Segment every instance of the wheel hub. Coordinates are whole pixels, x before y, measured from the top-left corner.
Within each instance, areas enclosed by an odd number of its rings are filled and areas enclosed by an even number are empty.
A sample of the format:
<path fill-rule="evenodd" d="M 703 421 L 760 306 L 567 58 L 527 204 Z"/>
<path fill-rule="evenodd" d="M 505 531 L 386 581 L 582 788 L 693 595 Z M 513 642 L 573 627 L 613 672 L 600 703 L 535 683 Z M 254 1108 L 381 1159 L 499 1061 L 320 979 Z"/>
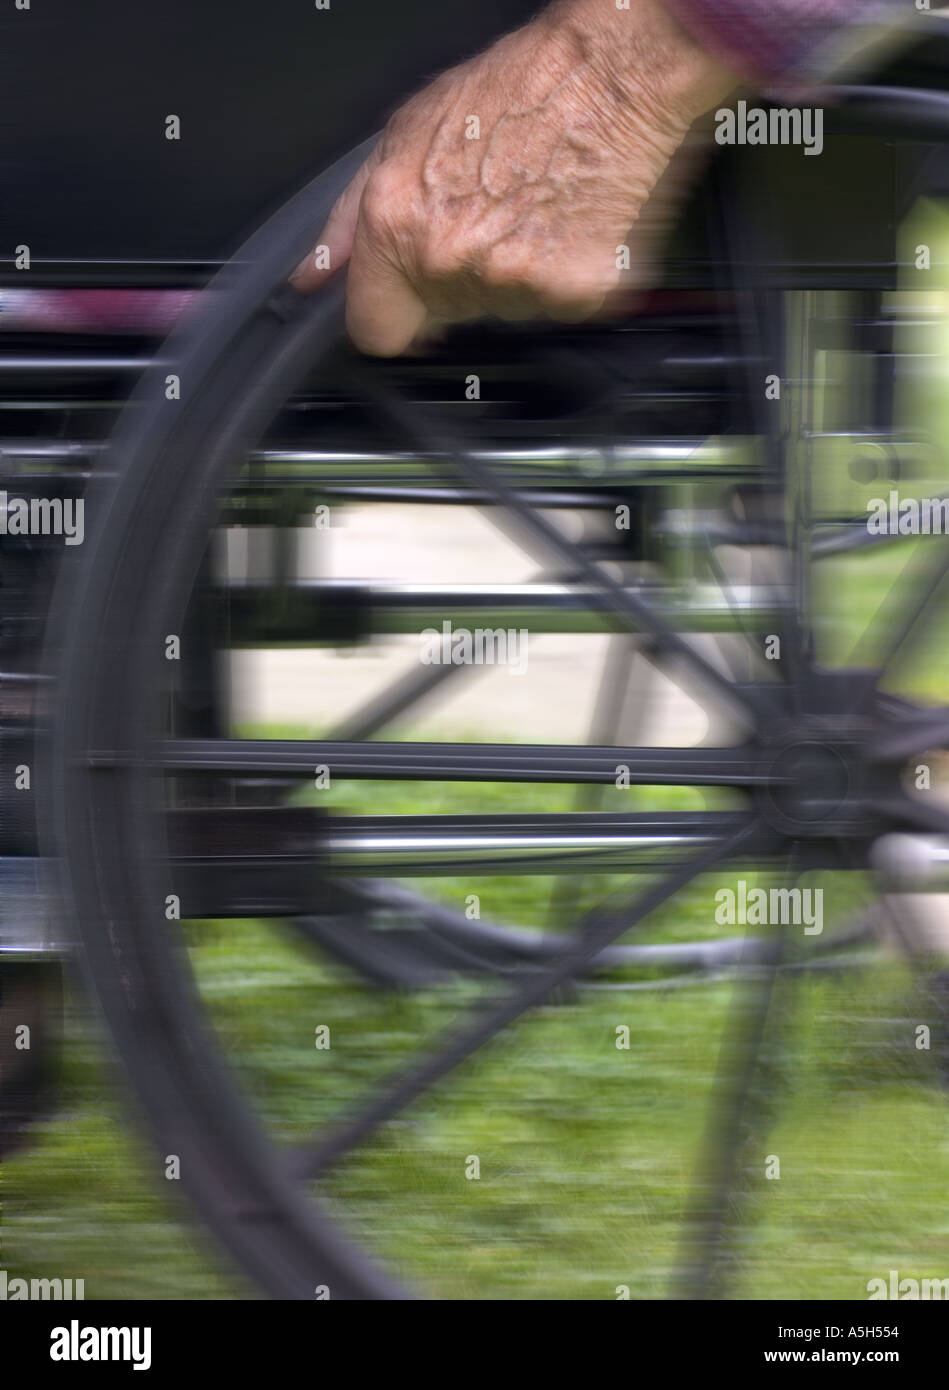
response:
<path fill-rule="evenodd" d="M 899 769 L 875 766 L 867 757 L 867 735 L 854 727 L 854 721 L 848 721 L 847 729 L 833 727 L 834 721 L 828 719 L 805 722 L 766 748 L 767 783 L 758 790 L 759 809 L 767 822 L 784 835 L 796 838 L 861 838 L 881 833 L 884 827 L 878 806 L 885 792 L 899 790 Z"/>
<path fill-rule="evenodd" d="M 852 762 L 837 745 L 804 737 L 789 743 L 776 754 L 771 764 L 767 797 L 773 815 L 799 834 L 824 834 L 828 823 L 836 825 L 853 810 L 854 771 Z"/>

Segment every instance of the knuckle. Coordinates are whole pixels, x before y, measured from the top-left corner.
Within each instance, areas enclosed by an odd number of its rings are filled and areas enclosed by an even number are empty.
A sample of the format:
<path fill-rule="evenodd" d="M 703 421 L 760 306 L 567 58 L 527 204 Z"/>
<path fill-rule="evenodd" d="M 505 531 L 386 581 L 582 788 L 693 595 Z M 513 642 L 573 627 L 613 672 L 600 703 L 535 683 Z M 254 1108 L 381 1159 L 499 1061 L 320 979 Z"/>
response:
<path fill-rule="evenodd" d="M 484 279 L 487 286 L 494 291 L 542 298 L 548 287 L 549 274 L 533 257 L 516 250 L 497 250 L 490 258 L 485 269 Z"/>
<path fill-rule="evenodd" d="M 543 309 L 552 316 L 568 319 L 580 319 L 591 316 L 599 310 L 608 296 L 619 284 L 619 272 L 614 269 L 594 271 L 588 268 L 576 271 L 546 285 L 542 294 Z"/>
<path fill-rule="evenodd" d="M 457 279 L 463 275 L 468 263 L 463 248 L 451 239 L 429 235 L 425 240 L 419 259 L 419 271 L 425 279 L 440 282 L 449 282 Z"/>
<path fill-rule="evenodd" d="M 406 183 L 403 176 L 396 166 L 384 162 L 370 177 L 364 191 L 360 207 L 360 216 L 368 233 L 375 238 L 384 238 L 392 236 L 403 226 L 407 219 Z"/>

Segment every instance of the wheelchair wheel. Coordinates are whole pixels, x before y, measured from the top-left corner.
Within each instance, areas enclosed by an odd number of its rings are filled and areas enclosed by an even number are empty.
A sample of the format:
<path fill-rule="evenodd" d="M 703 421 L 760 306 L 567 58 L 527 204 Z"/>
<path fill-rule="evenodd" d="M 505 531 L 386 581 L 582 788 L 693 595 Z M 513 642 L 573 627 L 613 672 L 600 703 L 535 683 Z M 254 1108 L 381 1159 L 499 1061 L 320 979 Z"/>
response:
<path fill-rule="evenodd" d="M 819 647 L 820 569 L 840 555 L 877 556 L 859 519 L 815 514 L 806 393 L 792 422 L 761 410 L 721 452 L 725 462 L 708 493 L 709 460 L 684 447 L 674 454 L 676 484 L 716 500 L 713 517 L 654 507 L 642 451 L 626 477 L 619 448 L 604 475 L 568 468 L 556 487 L 543 457 L 493 458 L 412 387 L 411 365 L 364 363 L 341 345 L 341 285 L 305 299 L 286 280 L 365 153 L 361 148 L 305 189 L 248 242 L 141 382 L 111 447 L 114 475 L 77 568 L 63 578 L 49 645 L 64 693 L 50 763 L 48 814 L 91 980 L 164 1159 L 176 1158 L 184 1184 L 208 1224 L 265 1292 L 279 1298 L 410 1296 L 364 1249 L 322 1186 L 330 1174 L 504 1032 L 599 969 L 739 964 L 750 983 L 728 1027 L 736 1057 L 709 1130 L 706 1178 L 696 1189 L 680 1291 L 716 1292 L 736 1162 L 761 1078 L 756 1069 L 778 974 L 863 935 L 878 906 L 821 941 L 772 936 L 676 948 L 629 941 L 710 875 L 745 873 L 788 893 L 796 884 L 853 875 L 870 893 L 877 873 L 896 874 L 919 837 L 949 833 L 949 812 L 907 790 L 907 767 L 949 741 L 949 713 L 893 690 L 893 673 L 927 626 L 949 572 L 949 552 L 936 536 L 920 547 L 858 659 L 831 661 Z M 676 670 L 732 729 L 732 741 L 692 746 L 631 746 L 618 735 L 589 745 L 382 742 L 383 715 L 331 739 L 190 737 L 176 720 L 178 664 L 214 529 L 240 492 L 246 507 L 274 488 L 300 486 L 286 451 L 262 472 L 255 461 L 275 416 L 308 383 L 308 430 L 320 432 L 320 404 L 335 392 L 348 434 L 378 440 L 403 462 L 424 459 L 429 488 L 489 508 L 496 523 L 534 556 L 547 579 L 538 592 L 491 597 L 567 624 L 575 612 L 613 637 L 623 661 L 635 633 L 658 670 Z M 186 923 L 201 920 L 286 916 L 376 979 L 427 985 L 474 964 L 493 992 L 334 1120 L 290 1145 L 271 1135 L 214 1032 L 188 957 Z M 345 816 L 300 802 L 287 789 L 310 784 L 320 768 L 336 782 L 644 787 L 669 792 L 671 809 L 454 814 Z M 573 926 L 558 937 L 477 925 L 390 880 L 499 873 L 560 875 Z M 732 287 L 743 356 L 756 383 L 766 360 L 783 381 L 801 374 L 787 344 L 808 352 L 821 315 L 812 299 L 741 282 Z M 561 493 L 614 517 L 623 506 L 646 504 L 639 535 L 669 542 L 654 555 L 578 543 L 557 520 Z M 250 588 L 229 596 L 228 622 L 298 641 L 327 619 L 326 592 L 304 586 L 275 612 Z M 369 452 L 345 484 L 382 496 L 393 483 Z M 669 556 L 699 552 L 713 586 L 681 588 Z M 623 875 L 592 907 L 568 891 L 571 875 Z M 420 611 L 430 596 L 378 590 L 372 611 Z M 371 917 L 380 907 L 413 924 L 413 938 L 374 936 Z M 716 545 L 750 558 L 752 581 L 743 585 L 724 572 Z M 358 626 L 367 615 L 338 589 L 333 610 Z M 451 613 L 462 597 L 440 594 L 429 611 Z M 688 810 L 670 794 L 684 787 L 694 794 Z M 888 612 L 904 614 L 895 640 Z"/>

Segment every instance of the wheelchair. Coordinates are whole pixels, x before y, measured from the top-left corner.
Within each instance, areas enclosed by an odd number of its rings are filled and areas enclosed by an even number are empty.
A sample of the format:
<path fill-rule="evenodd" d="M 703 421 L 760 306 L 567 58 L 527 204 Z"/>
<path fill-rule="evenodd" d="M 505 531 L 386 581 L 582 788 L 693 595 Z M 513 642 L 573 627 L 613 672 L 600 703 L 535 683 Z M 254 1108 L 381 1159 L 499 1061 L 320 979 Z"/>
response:
<path fill-rule="evenodd" d="M 941 439 L 901 419 L 900 394 L 937 352 L 929 295 L 937 267 L 904 230 L 920 199 L 939 199 L 949 178 L 949 23 L 927 15 L 916 41 L 861 84 L 828 88 L 822 158 L 791 148 L 714 150 L 666 250 L 660 282 L 633 314 L 580 325 L 468 324 L 418 356 L 368 361 L 345 342 L 342 283 L 305 298 L 287 280 L 370 147 L 379 118 L 434 71 L 527 16 L 488 2 L 443 30 L 423 3 L 404 13 L 272 4 L 264 35 L 251 4 L 230 6 L 224 78 L 205 90 L 217 47 L 212 6 L 173 4 L 126 16 L 103 3 L 101 25 L 54 5 L 55 52 L 27 24 L 6 26 L 25 59 L 6 96 L 34 138 L 12 161 L 3 242 L 30 251 L 1 265 L 4 292 L 126 294 L 149 306 L 188 301 L 168 337 L 146 319 L 66 331 L 15 319 L 0 341 L 0 485 L 9 499 L 83 505 L 83 540 L 70 548 L 54 532 L 0 538 L 3 593 L 0 1010 L 4 1025 L 3 1144 L 12 1149 L 53 1106 L 63 962 L 74 963 L 96 1001 L 163 1163 L 173 1161 L 198 1215 L 257 1289 L 271 1298 L 408 1298 L 418 1291 L 400 1268 L 397 1229 L 380 1257 L 360 1191 L 363 1162 L 425 1142 L 425 1109 L 502 1047 L 514 1067 L 521 1020 L 556 1007 L 562 1029 L 587 990 L 672 988 L 724 977 L 737 982 L 701 1165 L 688 1202 L 676 1293 L 708 1297 L 724 1288 L 750 1127 L 776 1102 L 763 1060 L 777 995 L 791 981 L 895 942 L 915 971 L 937 1041 L 946 1031 L 946 969 L 902 911 L 941 885 L 949 812 L 934 787 L 949 731 L 940 683 L 938 607 L 949 571 L 946 543 L 925 535 L 888 590 L 903 534 L 868 530 L 865 500 L 898 485 L 940 492 Z M 250 728 L 234 704 L 234 652 L 361 651 L 424 630 L 559 635 L 603 644 L 601 679 L 585 742 L 416 738 L 431 703 L 472 678 L 469 663 L 419 661 L 339 717 L 314 687 L 308 737 Z M 277 1115 L 268 1070 L 241 1075 L 241 1040 L 215 1010 L 214 944 L 246 930 L 254 950 L 272 929 L 307 970 L 343 971 L 363 994 L 424 1015 L 421 1042 L 390 1065 L 379 1037 L 360 1061 L 358 1015 L 350 1019 L 344 1077 L 304 1130 Z M 341 515 L 370 515 L 406 515 L 404 552 L 422 516 L 475 512 L 530 561 L 529 577 L 507 581 L 333 576 L 322 546 Z M 793 907 L 817 890 L 835 903 L 828 929 L 760 931 L 747 911 L 696 940 L 668 931 L 684 898 L 741 877 Z M 667 716 L 650 739 L 646 707 L 685 690 L 706 726 L 698 739 Z M 509 885 L 510 910 L 485 921 L 469 907 L 483 877 Z M 518 880 L 552 883 L 546 920 L 518 921 Z M 319 1091 L 321 1015 L 314 1014 L 297 1085 Z M 853 617 L 867 593 L 880 594 L 869 624 Z M 181 141 L 164 139 L 165 110 L 180 116 Z M 13 1031 L 29 1021 L 35 1045 L 18 1051 Z"/>

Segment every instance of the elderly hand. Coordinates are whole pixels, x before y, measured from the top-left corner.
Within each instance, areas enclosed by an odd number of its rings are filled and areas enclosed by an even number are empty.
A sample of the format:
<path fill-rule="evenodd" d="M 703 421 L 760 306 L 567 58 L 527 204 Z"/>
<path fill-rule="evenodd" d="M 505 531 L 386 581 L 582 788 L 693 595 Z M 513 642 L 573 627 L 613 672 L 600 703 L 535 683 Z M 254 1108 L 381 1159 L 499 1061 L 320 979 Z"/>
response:
<path fill-rule="evenodd" d="M 659 0 L 629 0 L 629 8 L 617 8 L 616 0 L 562 0 L 479 56 L 442 75 L 394 114 L 370 159 L 338 201 L 312 255 L 294 273 L 293 284 L 309 292 L 348 261 L 347 325 L 356 347 L 376 355 L 398 355 L 436 320 L 457 321 L 486 314 L 519 319 L 543 314 L 572 320 L 593 314 L 620 282 L 623 245 L 630 245 L 633 270 L 644 251 L 630 232 L 694 119 L 721 101 L 735 85 L 735 77 L 692 41 Z"/>

